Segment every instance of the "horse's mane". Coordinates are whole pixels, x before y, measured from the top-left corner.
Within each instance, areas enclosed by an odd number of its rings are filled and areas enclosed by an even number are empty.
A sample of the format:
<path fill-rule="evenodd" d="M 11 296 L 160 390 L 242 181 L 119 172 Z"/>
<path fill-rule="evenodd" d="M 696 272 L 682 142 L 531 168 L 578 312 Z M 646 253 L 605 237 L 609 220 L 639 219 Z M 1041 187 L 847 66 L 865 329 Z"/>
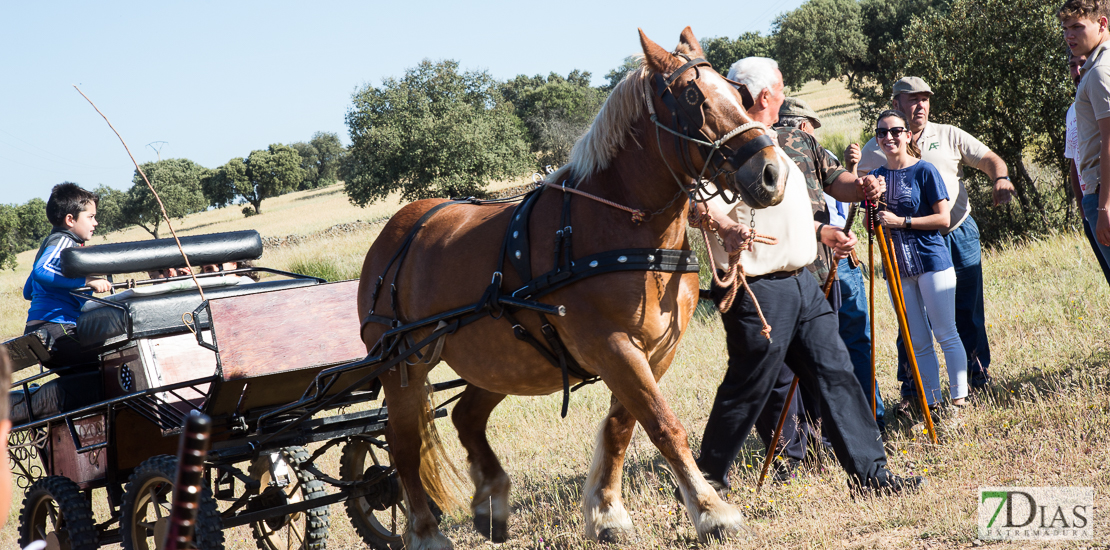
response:
<path fill-rule="evenodd" d="M 631 72 L 616 85 L 592 122 L 590 128 L 573 146 L 568 163 L 551 175 L 547 180 L 558 183 L 569 178 L 575 181 L 607 168 L 610 162 L 625 145 L 627 138 L 632 137 L 631 124 L 645 113 L 645 99 L 643 93 L 643 80 L 651 76 L 651 72 L 643 63 L 641 67 Z"/>

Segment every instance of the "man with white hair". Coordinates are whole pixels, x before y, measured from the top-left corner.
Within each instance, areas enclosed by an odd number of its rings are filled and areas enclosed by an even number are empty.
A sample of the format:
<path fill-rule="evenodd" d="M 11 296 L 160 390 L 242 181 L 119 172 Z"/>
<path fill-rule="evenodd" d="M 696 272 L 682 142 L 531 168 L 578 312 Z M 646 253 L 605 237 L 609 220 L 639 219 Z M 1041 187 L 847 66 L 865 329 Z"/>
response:
<path fill-rule="evenodd" d="M 885 451 L 867 400 L 854 375 L 847 350 L 838 335 L 837 319 L 814 277 L 802 273 L 817 258 L 819 242 L 846 256 L 857 240 L 848 233 L 828 225 L 821 188 L 840 200 L 856 202 L 866 198 L 878 198 L 884 191 L 881 181 L 871 177 L 858 180 L 846 171 L 808 134 L 794 128 L 784 128 L 776 134 L 789 170 L 784 199 L 779 205 L 756 211 L 739 202 L 728 204 L 718 197 L 706 204 L 708 213 L 718 225 L 718 235 L 723 243 L 710 239 L 717 270 L 727 268 L 727 252 L 740 250 L 748 283 L 772 330 L 767 338 L 756 305 L 746 293 L 738 292 L 730 309 L 722 315 L 729 355 L 728 366 L 715 398 L 702 441 L 698 464 L 709 483 L 722 492 L 729 490 L 727 474 L 771 392 L 784 362 L 800 378 L 802 387 L 820 397 L 825 428 L 837 458 L 849 475 L 849 483 L 853 490 L 891 492 L 914 489 L 923 483 L 922 477 L 900 478 L 887 470 Z M 782 77 L 774 60 L 763 58 L 745 58 L 732 65 L 728 77 L 746 87 L 755 103 L 747 111 L 750 118 L 769 127 L 776 122 L 784 99 Z M 778 238 L 777 245 L 756 244 L 743 248 L 754 222 L 752 216 L 758 216 L 758 232 Z M 714 285 L 712 295 L 719 304 L 726 290 Z M 814 211 L 825 216 L 815 220 Z"/>

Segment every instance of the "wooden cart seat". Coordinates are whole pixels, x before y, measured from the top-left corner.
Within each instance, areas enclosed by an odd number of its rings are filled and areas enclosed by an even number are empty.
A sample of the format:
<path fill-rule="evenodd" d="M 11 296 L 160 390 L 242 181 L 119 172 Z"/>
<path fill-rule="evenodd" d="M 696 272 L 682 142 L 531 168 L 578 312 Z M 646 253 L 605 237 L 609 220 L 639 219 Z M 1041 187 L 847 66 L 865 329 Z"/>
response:
<path fill-rule="evenodd" d="M 77 327 L 78 339 L 89 349 L 97 349 L 120 345 L 131 339 L 186 332 L 187 328 L 182 318 L 183 314 L 193 312 L 202 302 L 199 292 L 194 289 L 153 296 L 135 297 L 119 303 L 119 307 L 104 306 L 84 313 L 78 318 Z M 288 279 L 206 289 L 205 296 L 210 299 L 266 292 L 315 285 L 319 283 L 314 279 Z M 209 323 L 204 313 L 195 321 L 203 326 Z"/>

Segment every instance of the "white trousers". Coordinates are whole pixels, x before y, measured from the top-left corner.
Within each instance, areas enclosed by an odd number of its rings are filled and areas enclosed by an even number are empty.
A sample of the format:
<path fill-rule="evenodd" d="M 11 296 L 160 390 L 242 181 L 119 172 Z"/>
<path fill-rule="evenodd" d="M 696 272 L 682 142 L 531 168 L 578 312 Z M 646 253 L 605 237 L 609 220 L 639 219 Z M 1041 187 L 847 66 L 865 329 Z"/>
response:
<path fill-rule="evenodd" d="M 939 373 L 939 362 L 933 345 L 934 337 L 942 348 L 948 373 L 950 394 L 952 399 L 965 398 L 968 393 L 966 352 L 959 337 L 955 321 L 955 299 L 956 279 L 954 267 L 941 271 L 927 272 L 915 277 L 903 277 L 902 282 L 907 321 L 917 363 L 928 404 L 933 406 L 941 396 Z"/>

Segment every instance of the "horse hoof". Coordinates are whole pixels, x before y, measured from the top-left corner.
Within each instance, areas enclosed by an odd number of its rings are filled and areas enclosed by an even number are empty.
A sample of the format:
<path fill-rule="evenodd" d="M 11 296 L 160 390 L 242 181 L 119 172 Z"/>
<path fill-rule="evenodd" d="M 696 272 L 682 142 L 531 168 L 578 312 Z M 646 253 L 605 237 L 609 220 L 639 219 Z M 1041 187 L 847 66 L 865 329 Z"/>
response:
<path fill-rule="evenodd" d="M 711 544 L 724 542 L 731 539 L 735 539 L 741 529 L 723 526 L 715 526 L 702 535 L 702 542 L 709 543 Z"/>
<path fill-rule="evenodd" d="M 628 541 L 628 533 L 625 529 L 611 528 L 602 528 L 597 535 L 597 541 L 601 543 L 614 544 Z"/>
<path fill-rule="evenodd" d="M 500 543 L 507 541 L 508 537 L 508 527 L 506 521 L 492 520 L 489 515 L 481 514 L 483 515 L 475 515 L 473 521 L 475 530 L 493 542 Z"/>

